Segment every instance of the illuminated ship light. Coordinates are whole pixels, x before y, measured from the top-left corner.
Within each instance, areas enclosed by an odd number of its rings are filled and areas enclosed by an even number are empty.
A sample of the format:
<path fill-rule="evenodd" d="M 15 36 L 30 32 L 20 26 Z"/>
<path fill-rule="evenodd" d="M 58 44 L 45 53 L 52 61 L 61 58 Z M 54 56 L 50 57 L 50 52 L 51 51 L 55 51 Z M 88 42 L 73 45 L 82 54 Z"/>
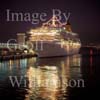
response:
<path fill-rule="evenodd" d="M 50 56 L 54 56 L 67 55 L 78 53 L 79 49 L 80 49 L 81 43 L 79 37 L 77 33 L 72 32 L 71 25 L 70 26 L 69 22 L 67 22 L 61 23 L 55 15 L 50 19 L 50 20 L 45 23 L 43 23 L 41 27 L 34 29 L 32 29 L 28 32 L 29 36 L 28 41 L 32 42 L 34 45 L 35 41 L 42 41 L 43 43 L 43 47 L 44 47 L 42 51 L 40 50 L 38 50 L 36 51 L 40 57 Z M 59 51 L 59 52 L 57 51 L 58 49 Z M 60 47 L 59 45 L 60 43 Z"/>

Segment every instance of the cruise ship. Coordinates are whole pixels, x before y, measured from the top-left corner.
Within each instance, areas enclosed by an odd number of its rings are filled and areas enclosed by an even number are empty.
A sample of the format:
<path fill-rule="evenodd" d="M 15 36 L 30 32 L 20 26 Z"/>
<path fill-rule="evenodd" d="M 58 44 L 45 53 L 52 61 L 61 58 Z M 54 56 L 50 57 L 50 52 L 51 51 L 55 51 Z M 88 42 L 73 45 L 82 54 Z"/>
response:
<path fill-rule="evenodd" d="M 80 39 L 77 33 L 72 32 L 71 25 L 69 22 L 69 20 L 66 22 L 62 22 L 56 17 L 58 16 L 53 15 L 51 19 L 48 21 L 42 24 L 42 26 L 40 27 L 29 30 L 28 35 L 28 43 L 29 41 L 32 45 L 33 43 L 33 50 L 37 55 L 39 57 L 48 57 L 63 56 L 67 56 L 71 55 L 78 54 L 80 49 L 81 45 Z"/>

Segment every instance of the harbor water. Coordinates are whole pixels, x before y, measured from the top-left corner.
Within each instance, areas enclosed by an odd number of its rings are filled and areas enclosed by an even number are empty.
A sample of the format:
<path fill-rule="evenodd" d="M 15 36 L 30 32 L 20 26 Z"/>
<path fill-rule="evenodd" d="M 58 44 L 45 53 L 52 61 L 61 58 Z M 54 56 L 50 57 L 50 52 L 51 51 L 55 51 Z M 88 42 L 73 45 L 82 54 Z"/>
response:
<path fill-rule="evenodd" d="M 0 100 L 6 100 L 4 99 L 15 100 L 90 100 L 90 97 L 94 97 L 99 94 L 97 94 L 97 90 L 99 85 L 100 66 L 99 56 L 89 56 L 76 55 L 72 56 L 66 57 L 44 58 L 40 58 L 34 57 L 30 58 L 18 59 L 14 60 L 0 61 Z"/>

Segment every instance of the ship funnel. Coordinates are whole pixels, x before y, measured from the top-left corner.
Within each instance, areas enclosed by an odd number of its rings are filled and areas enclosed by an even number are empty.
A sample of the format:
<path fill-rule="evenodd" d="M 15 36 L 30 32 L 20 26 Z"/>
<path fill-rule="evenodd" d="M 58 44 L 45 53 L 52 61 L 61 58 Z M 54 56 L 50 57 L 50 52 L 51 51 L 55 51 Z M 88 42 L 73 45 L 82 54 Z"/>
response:
<path fill-rule="evenodd" d="M 68 19 L 66 26 L 66 30 L 69 32 L 73 32 L 72 31 L 71 25 Z"/>

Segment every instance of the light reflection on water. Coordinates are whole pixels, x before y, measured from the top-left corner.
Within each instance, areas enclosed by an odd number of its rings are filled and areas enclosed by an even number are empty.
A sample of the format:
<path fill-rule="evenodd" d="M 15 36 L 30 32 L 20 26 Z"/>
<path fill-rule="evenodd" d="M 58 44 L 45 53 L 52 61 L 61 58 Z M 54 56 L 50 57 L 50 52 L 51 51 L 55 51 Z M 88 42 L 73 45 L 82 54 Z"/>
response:
<path fill-rule="evenodd" d="M 73 56 L 68 57 L 48 58 L 32 58 L 16 60 L 12 60 L 0 62 L 0 97 L 1 95 L 5 96 L 12 97 L 12 93 L 15 97 L 16 95 L 16 100 L 67 100 L 68 92 L 68 80 L 73 79 L 80 79 L 82 76 L 80 68 L 81 64 L 81 56 L 79 55 L 75 55 Z M 24 82 L 25 80 L 22 81 L 22 85 L 19 87 L 16 86 L 14 87 L 13 88 L 9 79 L 9 76 L 17 76 L 18 78 L 18 80 L 20 80 L 20 76 L 24 76 L 27 78 L 25 78 L 27 82 L 27 86 L 25 88 Z M 8 92 L 9 90 L 9 94 Z M 3 94 L 4 93 L 6 94 Z"/>

